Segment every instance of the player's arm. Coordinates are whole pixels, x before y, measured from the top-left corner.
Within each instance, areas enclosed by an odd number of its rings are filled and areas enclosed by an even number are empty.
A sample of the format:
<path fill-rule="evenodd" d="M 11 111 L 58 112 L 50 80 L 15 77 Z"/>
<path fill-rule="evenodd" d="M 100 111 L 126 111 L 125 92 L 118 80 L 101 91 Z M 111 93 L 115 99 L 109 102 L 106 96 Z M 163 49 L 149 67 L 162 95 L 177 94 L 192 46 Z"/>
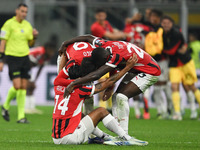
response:
<path fill-rule="evenodd" d="M 60 60 L 57 61 L 58 73 L 61 71 L 66 64 L 68 60 L 67 58 L 64 54 L 64 52 L 61 56 L 57 56 L 60 57 L 58 59 Z"/>
<path fill-rule="evenodd" d="M 33 39 L 29 41 L 29 45 L 30 47 L 34 46 L 35 42 L 35 40 L 36 40 L 39 33 L 37 29 L 34 28 L 33 31 Z"/>
<path fill-rule="evenodd" d="M 61 54 L 65 53 L 65 51 L 68 45 L 72 44 L 76 42 L 88 42 L 94 45 L 97 44 L 99 46 L 100 46 L 103 44 L 95 39 L 99 39 L 97 37 L 90 35 L 85 35 L 83 36 L 78 36 L 69 40 L 63 42 L 60 47 L 58 51 L 60 56 Z"/>
<path fill-rule="evenodd" d="M 104 90 L 109 87 L 113 86 L 115 83 L 116 82 L 131 69 L 132 69 L 135 64 L 137 63 L 138 59 L 136 54 L 133 54 L 133 57 L 130 57 L 126 64 L 126 67 L 123 69 L 118 73 L 113 75 L 109 78 L 103 82 L 99 83 L 95 85 L 95 89 L 94 94 L 98 93 Z"/>
<path fill-rule="evenodd" d="M 109 66 L 105 65 L 101 67 L 97 70 L 93 72 L 92 72 L 85 76 L 81 78 L 77 79 L 73 82 L 69 84 L 65 90 L 65 95 L 69 95 L 69 93 L 71 93 L 73 91 L 74 87 L 82 84 L 97 80 L 107 73 L 113 70 L 115 68 L 113 68 Z"/>
<path fill-rule="evenodd" d="M 2 39 L 0 45 L 0 71 L 4 70 L 3 69 L 3 64 L 4 66 L 3 60 L 5 55 L 4 54 L 6 42 L 7 41 Z"/>

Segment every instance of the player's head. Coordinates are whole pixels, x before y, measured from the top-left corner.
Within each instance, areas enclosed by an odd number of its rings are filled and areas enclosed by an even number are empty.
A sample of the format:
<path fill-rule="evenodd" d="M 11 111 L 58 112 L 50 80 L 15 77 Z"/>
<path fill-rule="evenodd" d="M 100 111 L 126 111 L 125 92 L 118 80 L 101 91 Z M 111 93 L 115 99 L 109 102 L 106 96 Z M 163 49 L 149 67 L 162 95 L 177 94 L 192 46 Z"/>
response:
<path fill-rule="evenodd" d="M 151 24 L 155 25 L 159 25 L 160 23 L 161 17 L 163 16 L 163 12 L 157 9 L 152 9 L 150 12 L 149 16 L 149 20 Z"/>
<path fill-rule="evenodd" d="M 81 77 L 80 68 L 80 66 L 79 65 L 75 65 L 71 67 L 68 69 L 68 72 L 70 79 L 76 79 L 80 77 Z"/>
<path fill-rule="evenodd" d="M 96 70 L 97 69 L 99 68 L 96 66 L 95 65 L 93 62 L 91 57 L 86 57 L 85 59 L 84 57 L 81 63 L 80 69 L 80 73 L 81 75 L 80 76 L 82 77 Z"/>
<path fill-rule="evenodd" d="M 190 31 L 189 35 L 188 39 L 189 37 L 189 42 L 192 42 L 198 40 L 198 34 L 195 32 L 191 32 Z"/>
<path fill-rule="evenodd" d="M 95 65 L 95 66 L 99 67 L 105 64 L 107 60 L 107 59 L 110 54 L 108 51 L 101 47 L 99 47 L 95 48 L 92 52 L 92 60 Z"/>
<path fill-rule="evenodd" d="M 22 3 L 20 3 L 17 8 L 16 11 L 16 18 L 20 20 L 18 21 L 21 21 L 25 19 L 27 15 L 28 11 L 28 6 L 26 4 Z"/>
<path fill-rule="evenodd" d="M 172 29 L 174 22 L 174 20 L 169 16 L 163 16 L 161 20 L 161 25 L 163 28 L 164 32 L 168 32 Z"/>
<path fill-rule="evenodd" d="M 100 8 L 96 10 L 95 17 L 97 21 L 101 22 L 106 20 L 107 16 L 106 11 L 104 9 Z"/>
<path fill-rule="evenodd" d="M 70 79 L 76 79 L 80 77 L 82 77 L 96 70 L 97 69 L 98 69 L 94 64 L 92 61 L 91 57 L 85 57 L 87 58 L 83 58 L 83 59 L 80 66 L 79 65 L 75 65 L 69 68 L 68 71 L 68 72 Z"/>

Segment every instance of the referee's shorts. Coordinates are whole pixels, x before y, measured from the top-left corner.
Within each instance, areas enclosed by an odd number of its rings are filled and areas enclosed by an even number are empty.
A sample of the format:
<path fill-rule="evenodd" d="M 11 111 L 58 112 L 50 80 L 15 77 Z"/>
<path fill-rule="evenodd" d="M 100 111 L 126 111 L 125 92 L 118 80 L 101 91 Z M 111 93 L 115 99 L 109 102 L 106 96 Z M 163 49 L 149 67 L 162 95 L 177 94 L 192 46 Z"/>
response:
<path fill-rule="evenodd" d="M 15 78 L 20 78 L 29 79 L 30 77 L 30 61 L 28 55 L 23 57 L 19 57 L 11 56 L 7 55 L 6 57 L 6 61 L 8 65 L 9 71 L 9 76 L 12 81 Z"/>

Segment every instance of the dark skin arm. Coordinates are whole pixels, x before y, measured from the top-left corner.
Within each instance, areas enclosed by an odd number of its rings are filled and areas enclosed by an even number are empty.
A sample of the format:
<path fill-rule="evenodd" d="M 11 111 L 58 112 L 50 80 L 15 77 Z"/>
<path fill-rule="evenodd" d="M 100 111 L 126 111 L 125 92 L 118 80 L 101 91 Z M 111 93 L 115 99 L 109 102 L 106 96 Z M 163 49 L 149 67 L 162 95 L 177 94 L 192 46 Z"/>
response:
<path fill-rule="evenodd" d="M 113 86 L 117 81 L 135 65 L 136 62 L 137 64 L 138 59 L 136 55 L 134 53 L 133 57 L 132 57 L 127 61 L 126 66 L 125 68 L 124 68 L 118 73 L 114 75 L 113 75 L 109 78 L 102 82 L 95 85 L 95 90 L 94 92 L 95 94 L 100 92 L 104 90 L 109 87 Z"/>
<path fill-rule="evenodd" d="M 58 51 L 59 51 L 59 53 L 60 57 L 64 52 L 65 55 L 65 51 L 68 45 L 72 44 L 76 42 L 88 42 L 92 44 L 92 43 L 95 38 L 94 36 L 90 35 L 86 35 L 82 36 L 79 36 L 63 42 L 60 47 Z"/>
<path fill-rule="evenodd" d="M 85 83 L 97 80 L 101 78 L 102 76 L 111 71 L 115 69 L 111 67 L 106 65 L 104 65 L 97 70 L 81 78 L 77 79 L 73 82 L 69 84 L 65 90 L 66 93 L 71 93 L 76 85 L 80 85 Z"/>
<path fill-rule="evenodd" d="M 109 87 L 113 86 L 115 83 L 117 81 L 127 72 L 131 69 L 132 69 L 135 64 L 137 63 L 138 59 L 136 54 L 133 54 L 133 57 L 130 57 L 126 64 L 126 67 L 123 69 L 118 73 L 112 76 L 103 82 L 101 83 L 99 83 L 95 86 L 97 86 L 95 89 L 95 93 L 101 92 L 102 91 Z M 66 87 L 65 91 L 64 96 L 65 97 L 69 95 L 69 93 L 71 93 L 74 88 L 73 82 L 79 81 L 79 79 L 81 84 L 83 82 L 81 81 L 85 81 L 80 79 L 84 79 L 90 80 L 93 75 L 93 77 L 96 76 L 92 74 L 94 74 L 99 75 L 95 73 L 97 72 L 101 75 L 100 77 L 106 73 L 114 69 L 115 68 L 112 68 L 108 66 L 105 65 L 103 66 L 96 71 L 91 73 L 86 76 L 82 78 L 80 78 L 75 81 L 71 82 L 69 86 L 67 87 L 71 86 L 69 92 Z M 90 82 L 88 81 L 84 83 Z M 103 69 L 108 69 L 106 70 Z M 97 80 L 96 78 L 95 80 Z"/>

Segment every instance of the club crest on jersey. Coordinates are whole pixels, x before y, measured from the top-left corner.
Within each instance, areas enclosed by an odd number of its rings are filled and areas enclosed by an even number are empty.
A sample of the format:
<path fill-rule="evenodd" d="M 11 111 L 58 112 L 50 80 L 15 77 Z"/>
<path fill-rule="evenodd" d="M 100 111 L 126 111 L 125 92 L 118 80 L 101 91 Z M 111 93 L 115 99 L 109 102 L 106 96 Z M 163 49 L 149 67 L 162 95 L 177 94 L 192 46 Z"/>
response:
<path fill-rule="evenodd" d="M 25 30 L 21 29 L 21 33 L 24 33 L 24 31 Z"/>
<path fill-rule="evenodd" d="M 91 88 L 93 86 L 91 85 L 86 85 L 86 87 Z"/>
<path fill-rule="evenodd" d="M 66 87 L 61 86 L 57 86 L 57 91 L 64 92 L 65 88 Z"/>

